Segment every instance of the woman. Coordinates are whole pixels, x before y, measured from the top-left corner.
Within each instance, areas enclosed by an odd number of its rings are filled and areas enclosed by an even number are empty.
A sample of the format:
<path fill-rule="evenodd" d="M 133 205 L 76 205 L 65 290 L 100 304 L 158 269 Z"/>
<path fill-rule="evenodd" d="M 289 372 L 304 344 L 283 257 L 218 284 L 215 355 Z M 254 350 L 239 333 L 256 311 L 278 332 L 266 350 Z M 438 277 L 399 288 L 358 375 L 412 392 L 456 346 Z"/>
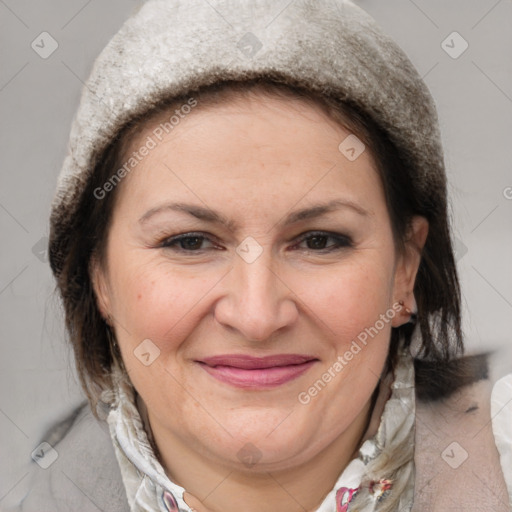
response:
<path fill-rule="evenodd" d="M 485 361 L 477 357 L 461 359 L 460 296 L 447 215 L 446 181 L 435 107 L 426 87 L 404 53 L 353 3 L 330 0 L 293 2 L 273 20 L 267 20 L 273 2 L 222 2 L 222 10 L 240 22 L 231 30 L 213 2 L 150 0 L 126 23 L 97 59 L 75 119 L 51 217 L 50 261 L 61 293 L 78 372 L 91 407 L 82 408 L 47 442 L 60 458 L 35 483 L 20 510 L 133 510 L 232 512 L 264 510 L 307 511 L 467 510 L 477 497 L 485 510 L 507 510 L 506 470 L 494 441 L 485 377 Z M 266 29 L 253 32 L 258 20 L 266 20 Z"/>

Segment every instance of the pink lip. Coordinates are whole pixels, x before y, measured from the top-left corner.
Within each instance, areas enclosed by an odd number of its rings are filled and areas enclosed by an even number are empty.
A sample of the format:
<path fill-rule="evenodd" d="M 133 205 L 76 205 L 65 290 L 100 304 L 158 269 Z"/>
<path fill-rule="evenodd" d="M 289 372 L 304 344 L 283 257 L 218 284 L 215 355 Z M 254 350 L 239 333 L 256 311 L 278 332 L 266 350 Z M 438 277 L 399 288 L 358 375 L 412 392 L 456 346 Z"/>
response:
<path fill-rule="evenodd" d="M 298 377 L 309 369 L 318 360 L 311 356 L 295 354 L 280 354 L 262 357 L 255 357 L 237 354 L 229 354 L 206 358 L 197 362 L 212 376 L 220 381 L 228 383 L 236 387 L 247 388 L 267 388 L 281 385 Z"/>

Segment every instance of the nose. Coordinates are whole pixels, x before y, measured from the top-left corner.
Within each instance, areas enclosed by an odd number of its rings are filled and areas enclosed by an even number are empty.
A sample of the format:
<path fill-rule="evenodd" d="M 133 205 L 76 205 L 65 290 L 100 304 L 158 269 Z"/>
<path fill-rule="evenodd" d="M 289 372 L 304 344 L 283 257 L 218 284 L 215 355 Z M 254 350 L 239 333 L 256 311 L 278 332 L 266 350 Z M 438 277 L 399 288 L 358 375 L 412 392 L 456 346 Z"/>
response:
<path fill-rule="evenodd" d="M 224 280 L 224 295 L 217 303 L 215 309 L 215 318 L 219 323 L 232 330 L 236 330 L 244 339 L 254 342 L 263 342 L 269 339 L 279 331 L 294 324 L 298 317 L 298 311 L 292 288 L 278 274 L 278 269 L 276 265 L 272 264 L 271 257 L 262 254 L 256 261 L 249 263 L 236 255 L 233 267 Z"/>

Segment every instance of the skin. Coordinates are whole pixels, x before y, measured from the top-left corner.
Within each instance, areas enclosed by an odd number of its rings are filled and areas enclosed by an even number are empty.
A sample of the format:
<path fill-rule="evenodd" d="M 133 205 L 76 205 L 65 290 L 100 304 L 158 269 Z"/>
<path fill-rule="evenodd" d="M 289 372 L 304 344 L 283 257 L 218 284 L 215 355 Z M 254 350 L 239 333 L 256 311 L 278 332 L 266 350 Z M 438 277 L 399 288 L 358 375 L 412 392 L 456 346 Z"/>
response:
<path fill-rule="evenodd" d="M 423 217 L 414 217 L 405 253 L 396 253 L 382 185 L 369 149 L 350 162 L 337 148 L 349 133 L 313 105 L 299 101 L 255 96 L 205 108 L 199 105 L 154 148 L 122 182 L 109 233 L 105 266 L 93 264 L 93 280 L 101 312 L 113 318 L 116 337 L 131 379 L 148 410 L 149 421 L 163 467 L 171 479 L 187 490 L 186 501 L 197 510 L 220 512 L 275 510 L 311 511 L 318 507 L 358 448 L 369 421 L 370 400 L 386 361 L 391 330 L 410 318 L 398 313 L 306 406 L 297 399 L 346 352 L 357 335 L 402 299 L 412 310 L 414 282 L 429 225 Z M 275 388 L 260 390 L 237 388 L 212 378 L 196 361 L 204 357 L 229 353 L 257 355 L 305 353 L 319 359 L 304 375 Z M 196 218 L 189 214 L 165 208 L 149 216 L 151 210 L 173 202 L 189 203 L 216 211 L 237 224 L 234 228 Z M 331 200 L 352 201 L 365 215 L 348 206 L 288 225 L 282 223 L 289 213 Z M 260 257 L 248 264 L 235 250 L 246 237 L 253 237 L 263 249 Z M 133 352 L 144 339 L 150 339 L 161 352 L 150 366 L 143 365 Z M 164 240 L 189 232 L 204 234 L 203 242 L 161 247 Z M 248 442 L 255 446 L 260 459 L 249 468 L 236 455 Z M 156 119 L 143 129 L 129 150 L 139 148 L 160 120 Z M 353 244 L 337 247 L 331 233 L 349 236 Z M 324 238 L 315 239 L 310 231 L 328 231 Z"/>

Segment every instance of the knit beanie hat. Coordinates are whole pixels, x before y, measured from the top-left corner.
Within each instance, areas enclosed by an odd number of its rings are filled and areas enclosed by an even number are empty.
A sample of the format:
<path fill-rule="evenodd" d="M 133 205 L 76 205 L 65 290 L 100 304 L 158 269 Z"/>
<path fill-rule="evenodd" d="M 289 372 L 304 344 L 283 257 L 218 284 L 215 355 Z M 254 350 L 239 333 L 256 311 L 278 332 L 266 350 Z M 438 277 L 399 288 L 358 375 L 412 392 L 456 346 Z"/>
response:
<path fill-rule="evenodd" d="M 72 221 L 94 169 L 107 147 L 126 123 L 145 113 L 164 100 L 183 95 L 200 87 L 228 80 L 243 81 L 261 77 L 350 101 L 372 118 L 396 146 L 410 173 L 413 182 L 428 203 L 445 200 L 445 172 L 436 111 L 428 89 L 409 59 L 391 38 L 384 34 L 368 14 L 348 0 L 294 0 L 279 10 L 274 0 L 149 0 L 142 5 L 109 42 L 97 59 L 83 90 L 79 107 L 73 121 L 67 155 L 60 174 L 51 212 L 49 258 L 55 276 L 61 272 L 73 232 Z"/>

